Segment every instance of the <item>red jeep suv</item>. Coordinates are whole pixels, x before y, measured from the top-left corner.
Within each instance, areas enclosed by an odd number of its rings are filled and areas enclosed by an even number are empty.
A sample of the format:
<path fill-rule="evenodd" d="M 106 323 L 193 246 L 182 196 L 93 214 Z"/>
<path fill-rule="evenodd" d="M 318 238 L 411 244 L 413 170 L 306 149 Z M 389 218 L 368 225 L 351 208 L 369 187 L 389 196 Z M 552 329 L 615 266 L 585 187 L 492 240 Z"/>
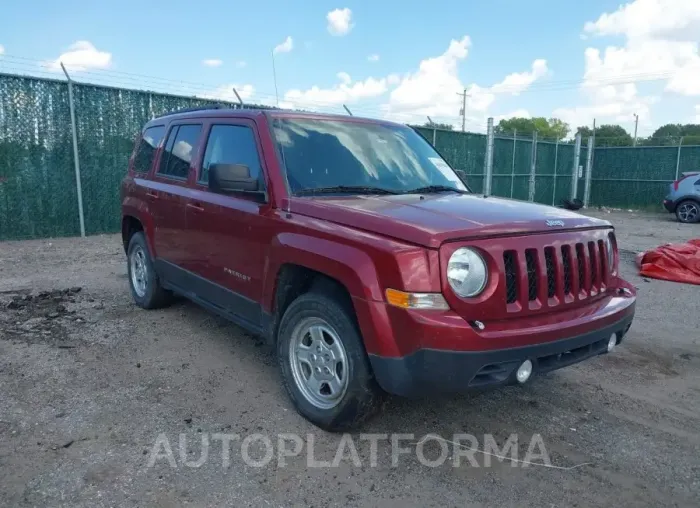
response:
<path fill-rule="evenodd" d="M 432 146 L 410 127 L 383 121 L 276 110 L 212 109 L 179 112 L 151 120 L 139 135 L 122 188 L 122 234 L 132 295 L 138 305 L 149 310 L 168 304 L 173 294 L 181 295 L 266 338 L 276 350 L 283 382 L 296 409 L 314 424 L 329 430 L 351 428 L 376 411 L 384 392 L 408 396 L 526 382 L 534 374 L 551 371 L 612 350 L 622 340 L 634 317 L 635 289 L 619 277 L 617 246 L 610 223 L 548 206 L 473 194 Z"/>

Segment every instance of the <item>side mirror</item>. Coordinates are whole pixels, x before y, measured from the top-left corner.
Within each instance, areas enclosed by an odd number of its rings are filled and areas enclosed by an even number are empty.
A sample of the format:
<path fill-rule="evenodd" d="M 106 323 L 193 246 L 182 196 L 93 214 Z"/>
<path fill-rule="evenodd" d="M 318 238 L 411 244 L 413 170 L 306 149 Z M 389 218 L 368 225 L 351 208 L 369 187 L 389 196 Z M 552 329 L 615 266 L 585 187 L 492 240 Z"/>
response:
<path fill-rule="evenodd" d="M 208 175 L 209 180 L 208 185 L 211 190 L 217 192 L 241 192 L 239 191 L 256 192 L 259 190 L 259 183 L 257 179 L 251 177 L 249 167 L 241 164 L 210 164 Z"/>

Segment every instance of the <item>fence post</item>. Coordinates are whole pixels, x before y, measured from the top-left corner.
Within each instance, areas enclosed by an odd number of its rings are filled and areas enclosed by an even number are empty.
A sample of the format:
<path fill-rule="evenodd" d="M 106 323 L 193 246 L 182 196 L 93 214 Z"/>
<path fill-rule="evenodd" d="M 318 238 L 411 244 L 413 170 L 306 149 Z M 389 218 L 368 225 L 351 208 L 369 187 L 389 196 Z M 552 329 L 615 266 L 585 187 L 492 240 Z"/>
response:
<path fill-rule="evenodd" d="M 555 149 L 554 167 L 553 180 L 552 202 L 552 206 L 556 205 L 555 204 L 556 194 L 556 186 L 557 182 L 556 179 L 557 175 L 557 171 L 558 153 L 559 139 L 556 140 Z"/>
<path fill-rule="evenodd" d="M 492 184 L 493 162 L 494 140 L 493 118 L 489 117 L 487 121 L 487 142 L 485 162 L 484 181 L 483 192 L 484 196 L 488 196 L 491 194 Z"/>
<path fill-rule="evenodd" d="M 432 144 L 434 148 L 436 145 L 436 136 L 437 130 L 434 126 L 433 131 Z"/>
<path fill-rule="evenodd" d="M 571 189 L 571 195 L 570 197 L 572 201 L 577 198 L 578 178 L 578 172 L 580 161 L 581 138 L 581 134 L 577 132 L 575 139 L 575 150 L 573 166 L 572 172 Z"/>
<path fill-rule="evenodd" d="M 80 227 L 81 237 L 86 237 L 85 230 L 83 203 L 82 196 L 81 177 L 77 138 L 77 133 L 73 95 L 72 80 L 62 62 L 61 61 L 60 65 L 68 81 L 69 103 L 69 107 L 71 122 L 72 139 L 74 159 L 74 166 L 76 182 L 77 197 Z"/>
<path fill-rule="evenodd" d="M 533 202 L 535 197 L 535 178 L 537 158 L 537 131 L 534 131 L 533 134 L 532 149 L 531 160 L 531 165 L 529 178 L 529 182 L 528 201 Z"/>
<path fill-rule="evenodd" d="M 510 194 L 510 198 L 513 198 L 514 189 L 515 167 L 516 156 L 517 140 L 517 129 L 514 129 L 513 134 L 513 145 L 512 168 L 511 181 Z"/>
<path fill-rule="evenodd" d="M 594 137 L 590 136 L 588 140 L 588 147 L 586 169 L 585 173 L 584 188 L 583 205 L 585 209 L 589 206 L 591 181 L 592 167 L 594 147 Z"/>
<path fill-rule="evenodd" d="M 681 149 L 684 136 L 681 136 L 678 147 L 677 158 L 676 165 L 675 178 L 676 182 L 679 178 L 679 169 L 680 163 Z"/>

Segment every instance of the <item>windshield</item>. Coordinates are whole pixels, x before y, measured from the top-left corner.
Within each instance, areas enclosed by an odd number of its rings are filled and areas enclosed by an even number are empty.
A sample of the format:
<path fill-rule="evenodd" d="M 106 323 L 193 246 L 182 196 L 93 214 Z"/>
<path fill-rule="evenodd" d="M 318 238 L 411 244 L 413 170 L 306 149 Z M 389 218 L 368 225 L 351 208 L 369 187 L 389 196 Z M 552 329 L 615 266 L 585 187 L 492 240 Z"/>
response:
<path fill-rule="evenodd" d="M 307 194 L 323 190 L 350 193 L 404 193 L 427 188 L 435 190 L 464 192 L 468 189 L 456 174 L 427 141 L 409 127 L 370 123 L 329 120 L 283 118 L 274 120 L 275 138 L 281 151 L 291 192 L 295 194 Z"/>

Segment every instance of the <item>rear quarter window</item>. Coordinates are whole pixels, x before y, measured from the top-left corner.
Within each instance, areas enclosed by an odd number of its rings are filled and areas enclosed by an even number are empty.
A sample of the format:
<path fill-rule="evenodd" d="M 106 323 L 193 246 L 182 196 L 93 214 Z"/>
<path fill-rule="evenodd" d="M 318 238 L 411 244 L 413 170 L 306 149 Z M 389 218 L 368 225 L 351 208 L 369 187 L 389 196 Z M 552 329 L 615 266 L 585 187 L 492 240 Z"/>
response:
<path fill-rule="evenodd" d="M 163 138 L 165 130 L 165 126 L 154 126 L 145 130 L 140 140 L 134 160 L 133 168 L 135 172 L 142 173 L 147 173 L 151 167 L 158 147 Z"/>

